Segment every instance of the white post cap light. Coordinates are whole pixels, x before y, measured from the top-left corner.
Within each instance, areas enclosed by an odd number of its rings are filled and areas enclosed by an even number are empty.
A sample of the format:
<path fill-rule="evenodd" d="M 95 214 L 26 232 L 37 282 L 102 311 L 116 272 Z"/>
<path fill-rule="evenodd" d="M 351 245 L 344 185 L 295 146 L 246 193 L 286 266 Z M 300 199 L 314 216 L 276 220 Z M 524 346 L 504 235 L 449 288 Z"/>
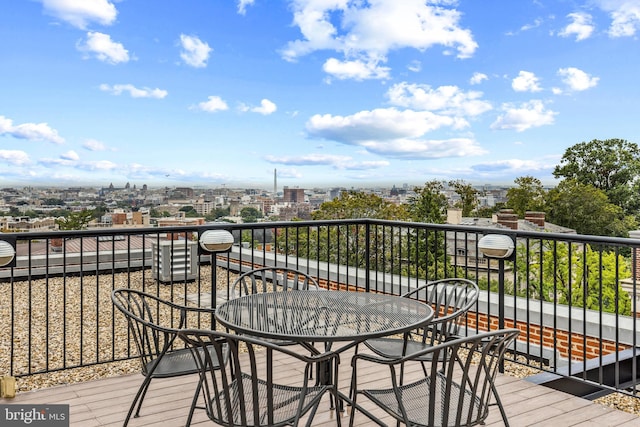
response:
<path fill-rule="evenodd" d="M 234 240 L 233 235 L 229 231 L 223 230 L 207 230 L 200 236 L 199 243 L 202 249 L 208 252 L 221 252 L 229 250 L 233 244 Z"/>
<path fill-rule="evenodd" d="M 15 256 L 15 251 L 13 247 L 9 242 L 0 239 L 0 267 L 6 266 L 12 262 Z"/>
<path fill-rule="evenodd" d="M 478 248 L 486 257 L 493 258 L 508 258 L 514 252 L 514 241 L 510 236 L 501 234 L 487 234 L 478 241 Z"/>

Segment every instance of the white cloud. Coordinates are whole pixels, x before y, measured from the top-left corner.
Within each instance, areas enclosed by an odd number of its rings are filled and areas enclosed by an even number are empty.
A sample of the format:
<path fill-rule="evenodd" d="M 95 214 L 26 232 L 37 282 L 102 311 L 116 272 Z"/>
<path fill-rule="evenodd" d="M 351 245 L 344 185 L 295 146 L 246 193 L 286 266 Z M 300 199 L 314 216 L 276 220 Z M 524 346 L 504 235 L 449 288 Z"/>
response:
<path fill-rule="evenodd" d="M 578 91 L 583 91 L 596 86 L 599 80 L 599 77 L 593 77 L 581 70 L 574 67 L 569 67 L 567 68 L 562 68 L 558 70 L 558 75 L 563 76 L 563 81 L 571 90 Z"/>
<path fill-rule="evenodd" d="M 470 168 L 475 172 L 481 174 L 487 174 L 490 176 L 496 173 L 507 174 L 520 174 L 528 172 L 538 172 L 547 170 L 552 171 L 555 165 L 547 160 L 538 160 L 506 159 L 504 160 L 493 161 L 474 165 Z"/>
<path fill-rule="evenodd" d="M 422 69 L 422 65 L 420 61 L 414 60 L 407 66 L 408 70 L 414 72 L 420 72 Z"/>
<path fill-rule="evenodd" d="M 399 110 L 395 108 L 368 110 L 348 116 L 342 116 L 327 114 L 322 115 L 318 114 L 311 117 L 306 125 L 308 132 L 314 136 L 354 145 L 361 145 L 361 142 L 377 139 L 382 140 L 404 138 L 418 138 L 429 132 L 445 127 L 452 127 L 460 124 L 453 118 L 442 115 L 438 115 L 428 111 Z"/>
<path fill-rule="evenodd" d="M 254 4 L 254 0 L 238 0 L 238 13 L 242 15 L 245 15 L 247 6 L 250 6 Z"/>
<path fill-rule="evenodd" d="M 29 163 L 29 157 L 27 153 L 23 151 L 17 150 L 0 150 L 0 160 L 12 165 L 24 165 Z"/>
<path fill-rule="evenodd" d="M 432 140 L 424 138 L 427 133 L 444 127 L 450 127 L 456 129 L 466 126 L 466 121 L 442 115 L 438 115 L 428 111 L 398 110 L 393 108 L 362 111 L 351 116 L 315 115 L 310 118 L 306 125 L 309 136 L 331 140 L 348 145 L 361 147 L 371 153 L 396 158 L 416 159 L 450 157 L 476 155 L 484 153 L 475 141 L 467 138 L 453 138 L 445 140 Z"/>
<path fill-rule="evenodd" d="M 486 74 L 478 72 L 475 72 L 470 79 L 469 83 L 472 85 L 476 85 L 481 83 L 482 81 L 487 80 L 488 80 L 488 76 Z"/>
<path fill-rule="evenodd" d="M 132 98 L 149 98 L 162 99 L 166 97 L 168 93 L 168 91 L 157 88 L 153 89 L 145 87 L 141 88 L 137 88 L 130 84 L 117 84 L 112 86 L 107 84 L 101 84 L 99 89 L 104 91 L 109 92 L 115 95 L 119 95 L 124 92 L 128 92 Z"/>
<path fill-rule="evenodd" d="M 512 87 L 515 91 L 520 92 L 537 92 L 542 90 L 539 84 L 539 80 L 534 73 L 526 71 L 520 71 L 518 77 L 514 78 L 512 82 Z"/>
<path fill-rule="evenodd" d="M 452 7 L 455 2 L 451 1 L 427 2 L 436 4 L 425 4 L 424 0 L 378 0 L 373 2 L 321 1 L 293 0 L 292 7 L 294 14 L 293 23 L 299 28 L 303 38 L 288 42 L 281 52 L 284 59 L 292 61 L 302 56 L 318 50 L 330 50 L 344 54 L 344 59 L 337 59 L 325 65 L 325 69 L 334 70 L 346 79 L 351 75 L 355 78 L 386 78 L 387 72 L 380 73 L 378 64 L 386 62 L 386 56 L 389 51 L 398 49 L 411 48 L 422 51 L 437 46 L 443 46 L 447 55 L 454 49 L 458 58 L 467 58 L 473 55 L 478 46 L 474 40 L 470 30 L 461 28 L 459 24 L 461 13 Z M 358 70 L 350 70 L 353 66 Z M 362 74 L 368 70 L 370 74 Z"/>
<path fill-rule="evenodd" d="M 5 133 L 9 133 L 13 127 L 13 121 L 10 119 L 3 116 L 0 116 L 0 135 Z"/>
<path fill-rule="evenodd" d="M 413 109 L 420 110 L 437 111 L 443 114 L 453 115 L 474 116 L 481 114 L 492 109 L 490 102 L 481 100 L 482 92 L 476 91 L 464 92 L 456 86 L 443 86 L 433 89 L 428 85 L 411 84 L 404 82 L 391 86 L 387 92 L 387 96 L 392 104 Z"/>
<path fill-rule="evenodd" d="M 182 49 L 180 56 L 187 65 L 198 68 L 206 67 L 209 55 L 212 50 L 206 42 L 201 41 L 198 37 L 181 34 L 180 37 L 180 41 Z"/>
<path fill-rule="evenodd" d="M 519 29 L 522 31 L 526 31 L 540 27 L 541 24 L 542 26 L 543 20 L 540 18 L 536 18 L 533 23 L 524 25 Z"/>
<path fill-rule="evenodd" d="M 261 105 L 258 107 L 251 108 L 250 111 L 261 114 L 265 115 L 269 115 L 273 113 L 277 110 L 277 108 L 276 104 L 271 101 L 267 99 L 262 99 L 261 101 Z"/>
<path fill-rule="evenodd" d="M 479 146 L 476 141 L 468 138 L 452 138 L 443 140 L 429 139 L 415 139 L 409 140 L 401 139 L 393 141 L 370 141 L 362 145 L 368 151 L 380 155 L 402 159 L 431 159 L 474 156 L 486 154 L 486 151 Z"/>
<path fill-rule="evenodd" d="M 118 165 L 116 163 L 106 160 L 102 160 L 98 161 L 93 161 L 82 163 L 77 165 L 78 168 L 91 171 L 95 170 L 99 170 L 106 171 L 118 169 Z"/>
<path fill-rule="evenodd" d="M 60 158 L 71 161 L 77 161 L 81 158 L 80 157 L 75 151 L 71 150 L 67 152 L 60 155 Z"/>
<path fill-rule="evenodd" d="M 347 170 L 365 170 L 376 169 L 388 166 L 389 162 L 385 160 L 373 161 L 357 161 L 349 156 L 342 156 L 326 154 L 319 154 L 313 153 L 311 154 L 296 156 L 275 156 L 271 155 L 265 156 L 265 160 L 273 164 L 278 164 L 300 166 L 331 166 L 336 169 Z"/>
<path fill-rule="evenodd" d="M 554 118 L 557 113 L 546 109 L 542 101 L 538 100 L 533 100 L 523 103 L 519 106 L 509 103 L 503 105 L 502 108 L 505 114 L 500 115 L 491 126 L 492 129 L 505 130 L 514 130 L 521 132 L 530 128 L 553 124 Z"/>
<path fill-rule="evenodd" d="M 210 112 L 214 112 L 228 110 L 228 106 L 226 102 L 222 98 L 218 96 L 209 96 L 207 101 L 201 102 L 197 105 L 197 108 L 203 111 Z"/>
<path fill-rule="evenodd" d="M 67 22 L 76 27 L 84 30 L 90 22 L 94 22 L 103 25 L 110 25 L 114 23 L 117 15 L 117 11 L 113 3 L 108 0 L 42 0 L 45 13 Z"/>
<path fill-rule="evenodd" d="M 329 165 L 347 162 L 352 160 L 352 157 L 327 154 L 317 154 L 313 153 L 299 156 L 282 156 L 268 155 L 264 158 L 271 163 L 297 165 L 299 166 L 304 165 Z"/>
<path fill-rule="evenodd" d="M 60 144 L 64 143 L 64 139 L 60 137 L 57 130 L 53 129 L 46 123 L 25 123 L 15 126 L 13 125 L 13 121 L 3 116 L 0 116 L 0 135 L 8 135 L 16 138 L 37 141 L 42 141 L 51 142 L 56 144 Z"/>
<path fill-rule="evenodd" d="M 370 61 L 366 62 L 361 60 L 341 61 L 335 58 L 330 58 L 323 64 L 323 70 L 327 73 L 341 80 L 352 79 L 359 81 L 367 79 L 385 79 L 389 78 L 389 74 L 390 68 L 379 66 L 378 61 Z"/>
<path fill-rule="evenodd" d="M 113 64 L 124 63 L 128 62 L 130 59 L 129 54 L 122 44 L 112 41 L 110 35 L 97 32 L 88 32 L 86 40 L 77 43 L 77 49 L 89 56 L 93 55 L 101 61 Z"/>
<path fill-rule="evenodd" d="M 82 146 L 87 150 L 90 151 L 105 151 L 108 149 L 105 144 L 97 140 L 93 139 L 89 139 L 84 142 Z"/>
<path fill-rule="evenodd" d="M 640 29 L 640 3 L 636 0 L 595 0 L 600 8 L 609 13 L 612 20 L 608 33 L 612 37 L 633 37 Z"/>
<path fill-rule="evenodd" d="M 573 21 L 565 27 L 559 34 L 560 36 L 565 37 L 576 36 L 576 41 L 584 40 L 590 37 L 595 28 L 593 24 L 591 15 L 583 12 L 574 12 L 566 16 Z"/>

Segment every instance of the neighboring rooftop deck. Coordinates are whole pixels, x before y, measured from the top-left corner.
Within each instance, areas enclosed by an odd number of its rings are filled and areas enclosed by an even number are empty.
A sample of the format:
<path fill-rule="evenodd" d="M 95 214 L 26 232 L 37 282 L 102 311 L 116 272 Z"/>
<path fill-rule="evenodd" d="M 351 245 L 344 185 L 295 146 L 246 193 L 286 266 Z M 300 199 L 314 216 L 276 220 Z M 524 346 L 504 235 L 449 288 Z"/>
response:
<path fill-rule="evenodd" d="M 640 417 L 520 379 L 506 375 L 499 375 L 497 384 L 500 396 L 505 406 L 509 421 L 512 427 L 573 426 L 618 426 L 623 427 L 640 426 Z M 0 399 L 0 403 L 31 404 L 70 404 L 70 425 L 86 427 L 99 426 L 121 426 L 131 401 L 142 380 L 141 374 L 133 374 L 21 393 L 13 399 Z M 184 425 L 197 379 L 195 375 L 175 379 L 155 380 L 152 384 L 139 418 L 133 418 L 130 427 L 149 426 L 175 427 Z M 328 395 L 322 403 L 313 422 L 313 426 L 335 426 L 334 412 L 330 410 Z M 350 374 L 350 354 L 342 354 L 340 385 L 342 391 L 348 390 Z M 503 426 L 497 407 L 492 407 L 486 426 Z M 380 380 L 380 370 L 362 369 L 358 372 L 372 382 Z M 197 410 L 192 425 L 211 425 L 203 410 Z M 361 413 L 356 414 L 356 426 L 369 426 L 375 424 Z M 348 425 L 349 412 L 345 412 L 342 425 Z M 410 372 L 411 375 L 420 375 L 420 370 Z M 376 416 L 385 417 L 380 411 L 376 411 Z M 279 373 L 286 376 L 286 369 Z M 365 405 L 369 410 L 373 406 Z"/>

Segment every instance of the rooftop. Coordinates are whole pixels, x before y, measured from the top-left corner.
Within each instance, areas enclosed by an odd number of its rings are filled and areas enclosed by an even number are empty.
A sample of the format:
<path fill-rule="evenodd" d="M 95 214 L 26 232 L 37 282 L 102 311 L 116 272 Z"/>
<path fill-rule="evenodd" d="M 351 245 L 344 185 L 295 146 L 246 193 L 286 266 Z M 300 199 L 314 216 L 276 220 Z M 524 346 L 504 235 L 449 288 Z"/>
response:
<path fill-rule="evenodd" d="M 628 427 L 640 425 L 640 418 L 635 415 L 526 381 L 515 377 L 502 374 L 497 379 L 497 387 L 511 425 L 517 427 L 540 426 L 611 426 Z M 19 394 L 13 399 L 0 399 L 0 403 L 31 404 L 70 404 L 70 425 L 95 426 L 120 426 L 142 378 L 140 374 L 128 374 L 92 381 L 55 387 Z M 160 425 L 164 427 L 183 426 L 197 379 L 196 375 L 171 379 L 155 380 L 152 384 L 139 418 L 133 418 L 130 423 L 131 427 Z M 313 422 L 313 426 L 335 426 L 334 413 L 329 407 L 329 398 L 325 397 Z M 348 390 L 350 374 L 350 354 L 343 354 L 341 358 L 340 386 L 343 391 Z M 503 425 L 499 411 L 493 406 L 486 423 L 487 427 Z M 196 410 L 192 425 L 211 425 L 203 410 Z M 360 370 L 359 374 L 366 376 L 366 381 L 380 381 L 379 371 Z M 373 423 L 362 414 L 356 413 L 355 426 L 368 426 Z M 347 410 L 342 421 L 347 424 L 349 414 Z M 375 414 L 390 422 L 381 412 Z M 419 375 L 420 371 L 412 371 L 409 375 Z M 285 376 L 286 372 L 280 371 L 281 376 Z"/>

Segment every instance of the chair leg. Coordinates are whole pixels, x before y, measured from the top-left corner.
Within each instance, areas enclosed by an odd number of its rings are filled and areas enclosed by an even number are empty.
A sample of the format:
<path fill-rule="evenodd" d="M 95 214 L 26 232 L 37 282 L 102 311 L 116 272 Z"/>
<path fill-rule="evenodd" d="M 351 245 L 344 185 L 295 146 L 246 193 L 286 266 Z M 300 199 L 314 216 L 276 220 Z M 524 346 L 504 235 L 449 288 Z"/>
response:
<path fill-rule="evenodd" d="M 491 380 L 491 385 L 492 391 L 503 420 L 505 427 L 509 427 L 507 416 L 499 396 L 494 382 L 492 381 Z"/>
<path fill-rule="evenodd" d="M 187 420 L 185 426 L 186 427 L 190 427 L 191 423 L 195 409 L 197 406 L 197 401 L 200 395 L 200 394 L 202 387 L 202 382 L 198 380 L 198 383 L 190 409 Z"/>
<path fill-rule="evenodd" d="M 335 405 L 335 409 L 336 421 L 338 427 L 341 427 L 341 423 L 342 411 L 343 404 L 341 403 Z M 333 395 L 336 401 L 337 402 L 342 402 L 339 398 L 337 391 L 337 387 L 332 394 L 331 392 L 330 394 L 332 397 Z"/>
<path fill-rule="evenodd" d="M 350 414 L 349 423 L 349 427 L 353 427 L 355 415 L 355 412 L 357 408 L 356 403 L 356 394 L 352 392 L 353 394 L 353 396 L 351 398 L 352 402 Z"/>
<path fill-rule="evenodd" d="M 147 376 L 149 377 L 145 378 L 145 383 L 143 383 L 143 387 L 139 392 L 138 403 L 136 411 L 134 415 L 134 419 L 135 418 L 139 417 L 139 415 L 143 401 L 149 388 L 151 380 L 151 376 Z"/>
<path fill-rule="evenodd" d="M 137 406 L 136 414 L 133 416 L 136 417 L 139 415 L 140 407 L 145 395 L 151 381 L 151 377 L 147 376 L 139 388 L 133 401 L 130 406 L 128 413 L 123 424 L 123 427 L 127 426 L 129 422 L 134 410 Z"/>

